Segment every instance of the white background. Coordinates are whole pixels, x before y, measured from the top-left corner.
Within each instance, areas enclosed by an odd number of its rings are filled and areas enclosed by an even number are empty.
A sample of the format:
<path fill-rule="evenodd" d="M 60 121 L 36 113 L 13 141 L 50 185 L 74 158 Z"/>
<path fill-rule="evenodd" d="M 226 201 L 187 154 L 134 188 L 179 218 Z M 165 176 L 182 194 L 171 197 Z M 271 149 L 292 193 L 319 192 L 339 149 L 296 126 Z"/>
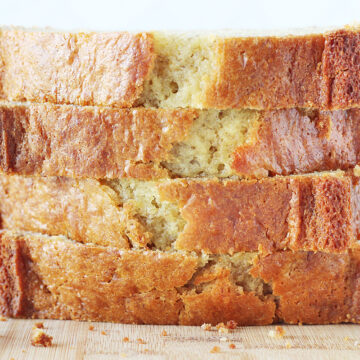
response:
<path fill-rule="evenodd" d="M 59 29 L 128 30 L 153 30 L 157 29 L 186 30 L 195 30 L 260 28 L 267 29 L 292 28 L 312 26 L 339 26 L 360 21 L 360 0 L 305 0 L 301 1 L 267 0 L 179 0 L 175 1 L 155 0 L 128 0 L 124 1 L 106 0 L 93 1 L 89 0 L 53 0 L 0 0 L 0 25 L 19 25 L 29 27 L 44 27 L 48 26 Z"/>

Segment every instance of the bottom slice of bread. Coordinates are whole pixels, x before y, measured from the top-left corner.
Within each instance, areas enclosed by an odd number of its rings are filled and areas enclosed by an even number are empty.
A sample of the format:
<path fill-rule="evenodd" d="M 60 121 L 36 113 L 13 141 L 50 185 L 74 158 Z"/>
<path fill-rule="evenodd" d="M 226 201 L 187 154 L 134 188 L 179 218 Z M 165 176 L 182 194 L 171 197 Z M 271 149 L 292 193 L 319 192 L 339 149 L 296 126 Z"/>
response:
<path fill-rule="evenodd" d="M 339 254 L 301 251 L 297 252 L 285 251 L 264 255 L 257 253 L 238 253 L 234 255 L 200 255 L 179 251 L 166 252 L 147 250 L 120 250 L 115 248 L 75 242 L 64 237 L 4 231 L 0 235 L 0 314 L 13 317 L 87 320 L 145 324 L 172 324 L 199 325 L 203 323 L 216 323 L 233 320 L 242 325 L 270 324 L 276 322 L 321 324 L 360 321 L 360 251 L 354 250 Z"/>

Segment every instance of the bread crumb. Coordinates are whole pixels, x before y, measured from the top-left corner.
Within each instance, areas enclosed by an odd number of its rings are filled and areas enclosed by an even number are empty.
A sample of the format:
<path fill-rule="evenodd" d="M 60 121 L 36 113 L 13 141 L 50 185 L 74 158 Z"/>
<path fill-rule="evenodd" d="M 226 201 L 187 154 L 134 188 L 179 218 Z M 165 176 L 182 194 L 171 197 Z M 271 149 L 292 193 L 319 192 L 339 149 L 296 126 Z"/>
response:
<path fill-rule="evenodd" d="M 298 326 L 303 326 L 303 324 L 304 323 L 300 322 L 299 321 Z"/>
<path fill-rule="evenodd" d="M 285 334 L 285 333 L 284 329 L 280 326 L 275 326 L 275 330 L 270 330 L 268 334 L 268 336 L 269 336 L 273 338 L 283 338 Z"/>
<path fill-rule="evenodd" d="M 230 345 L 229 343 L 229 348 L 231 349 L 235 349 L 236 348 L 235 344 L 231 343 Z"/>
<path fill-rule="evenodd" d="M 146 352 L 149 352 L 149 349 L 146 348 L 142 351 Z"/>
<path fill-rule="evenodd" d="M 211 324 L 205 323 L 201 325 L 201 329 L 203 329 L 205 331 L 211 331 L 212 327 Z"/>
<path fill-rule="evenodd" d="M 227 334 L 229 333 L 229 329 L 228 329 L 225 327 L 221 327 L 218 329 L 218 333 L 221 334 Z"/>
<path fill-rule="evenodd" d="M 31 340 L 31 344 L 32 346 L 47 347 L 51 346 L 52 344 L 53 337 L 46 334 L 43 330 L 36 327 L 33 327 L 32 331 Z"/>
<path fill-rule="evenodd" d="M 229 333 L 229 329 L 226 327 L 224 323 L 220 323 L 216 325 L 216 329 L 217 329 L 219 334 L 227 334 Z"/>
<path fill-rule="evenodd" d="M 226 324 L 226 328 L 230 329 L 231 330 L 236 329 L 238 324 L 237 323 L 236 321 L 232 320 L 228 321 Z"/>
<path fill-rule="evenodd" d="M 354 344 L 354 346 L 359 347 L 360 346 L 360 342 L 359 341 L 355 341 Z"/>
<path fill-rule="evenodd" d="M 358 177 L 360 176 L 360 169 L 359 165 L 356 165 L 353 171 L 354 175 Z"/>
<path fill-rule="evenodd" d="M 285 332 L 285 331 L 282 326 L 275 326 L 275 330 L 277 335 L 282 338 L 283 336 L 284 338 Z"/>
<path fill-rule="evenodd" d="M 103 335 L 107 335 L 106 331 L 102 330 L 101 333 Z"/>
<path fill-rule="evenodd" d="M 137 341 L 138 344 L 146 344 L 146 343 L 142 338 L 138 338 Z"/>
<path fill-rule="evenodd" d="M 162 330 L 161 335 L 164 336 L 168 336 L 167 332 L 165 331 L 167 330 Z"/>
<path fill-rule="evenodd" d="M 7 321 L 7 318 L 4 317 L 0 315 L 0 321 L 3 322 Z"/>
<path fill-rule="evenodd" d="M 34 324 L 34 327 L 41 329 L 44 329 L 44 325 L 43 322 L 38 322 Z"/>
<path fill-rule="evenodd" d="M 345 338 L 344 336 L 344 341 L 349 341 L 349 337 L 347 335 Z"/>
<path fill-rule="evenodd" d="M 215 346 L 211 349 L 210 353 L 219 353 L 220 351 L 220 347 L 216 346 Z"/>
<path fill-rule="evenodd" d="M 93 331 L 94 330 L 94 326 L 92 325 L 90 325 L 89 328 L 90 331 Z"/>
<path fill-rule="evenodd" d="M 227 342 L 228 340 L 229 339 L 225 337 L 221 337 L 220 340 L 222 342 Z"/>
<path fill-rule="evenodd" d="M 124 342 L 129 342 L 129 338 L 127 337 L 125 337 L 121 340 Z"/>
<path fill-rule="evenodd" d="M 288 342 L 286 344 L 286 348 L 289 349 L 293 346 Z"/>

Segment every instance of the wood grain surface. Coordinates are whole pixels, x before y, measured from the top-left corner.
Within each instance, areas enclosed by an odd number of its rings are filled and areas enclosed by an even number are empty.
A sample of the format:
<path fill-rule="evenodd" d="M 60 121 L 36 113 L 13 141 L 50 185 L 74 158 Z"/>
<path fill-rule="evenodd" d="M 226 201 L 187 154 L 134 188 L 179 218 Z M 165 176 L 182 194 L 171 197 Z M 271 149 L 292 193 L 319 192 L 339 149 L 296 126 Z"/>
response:
<path fill-rule="evenodd" d="M 34 347 L 30 345 L 31 328 L 36 321 L 30 320 L 8 320 L 0 323 L 0 360 L 43 359 L 112 359 L 247 359 L 349 359 L 360 359 L 360 326 L 356 325 L 308 326 L 283 326 L 285 333 L 284 338 L 274 338 L 268 335 L 270 330 L 274 330 L 275 326 L 257 327 L 242 327 L 227 334 L 218 334 L 217 330 L 205 331 L 198 327 L 154 326 L 123 325 L 119 324 L 75 322 L 71 321 L 44 321 L 45 332 L 53 337 L 53 346 L 48 348 Z M 220 352 L 214 354 L 210 352 L 214 346 L 219 346 Z M 230 342 L 236 345 L 235 349 L 229 349 Z M 128 343 L 123 341 L 123 337 L 129 337 Z M 220 337 L 226 337 L 228 341 L 221 341 Z M 143 340 L 144 344 L 139 344 L 138 338 Z M 167 336 L 162 335 L 163 330 L 167 332 Z M 90 325 L 94 326 L 93 330 L 89 329 Z"/>

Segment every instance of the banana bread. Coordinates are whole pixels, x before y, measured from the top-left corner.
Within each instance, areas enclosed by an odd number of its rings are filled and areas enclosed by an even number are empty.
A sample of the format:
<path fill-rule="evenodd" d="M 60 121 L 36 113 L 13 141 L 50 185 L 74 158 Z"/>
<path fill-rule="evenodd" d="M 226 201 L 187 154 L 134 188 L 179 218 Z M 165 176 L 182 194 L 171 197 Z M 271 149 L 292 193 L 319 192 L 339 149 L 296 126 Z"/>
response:
<path fill-rule="evenodd" d="M 27 175 L 58 176 L 101 178 L 134 178 L 147 180 L 171 177 L 263 177 L 276 174 L 284 175 L 351 168 L 360 163 L 360 110 L 354 109 L 329 112 L 312 110 L 291 109 L 266 111 L 238 110 L 152 109 L 147 108 L 119 109 L 43 104 L 16 104 L 2 103 L 0 107 L 0 169 L 8 173 Z"/>
<path fill-rule="evenodd" d="M 0 35 L 0 99 L 16 101 L 50 102 L 64 104 L 128 107 L 137 106 L 214 108 L 219 109 L 236 108 L 269 109 L 303 107 L 330 109 L 343 109 L 360 106 L 359 65 L 356 60 L 359 54 L 360 45 L 358 28 L 347 28 L 320 34 L 312 34 L 262 37 L 237 34 L 219 34 L 125 33 L 66 33 L 51 31 L 28 31 L 21 29 L 2 29 Z"/>
<path fill-rule="evenodd" d="M 230 254 L 255 251 L 272 252 L 283 249 L 340 252 L 356 246 L 359 229 L 359 213 L 358 206 L 360 190 L 358 177 L 339 172 L 269 178 L 258 180 L 178 179 L 162 181 L 113 180 L 109 181 L 89 179 L 78 180 L 69 178 L 37 178 L 0 175 L 0 208 L 3 228 L 36 232 L 52 235 L 62 235 L 83 243 L 91 243 L 123 249 L 138 248 L 168 250 L 174 249 L 201 252 L 212 254 Z"/>
<path fill-rule="evenodd" d="M 253 253 L 239 253 L 232 256 L 226 255 L 206 256 L 189 253 L 136 250 L 122 250 L 98 245 L 77 243 L 60 236 L 51 237 L 44 235 L 2 231 L 0 241 L 0 312 L 10 317 L 25 317 L 123 322 L 134 323 L 199 325 L 203 323 L 215 323 L 232 320 L 241 325 L 263 325 L 275 322 L 320 324 L 346 322 L 359 322 L 359 250 L 351 250 L 338 254 L 315 252 L 300 252 L 283 251 L 268 255 Z"/>

